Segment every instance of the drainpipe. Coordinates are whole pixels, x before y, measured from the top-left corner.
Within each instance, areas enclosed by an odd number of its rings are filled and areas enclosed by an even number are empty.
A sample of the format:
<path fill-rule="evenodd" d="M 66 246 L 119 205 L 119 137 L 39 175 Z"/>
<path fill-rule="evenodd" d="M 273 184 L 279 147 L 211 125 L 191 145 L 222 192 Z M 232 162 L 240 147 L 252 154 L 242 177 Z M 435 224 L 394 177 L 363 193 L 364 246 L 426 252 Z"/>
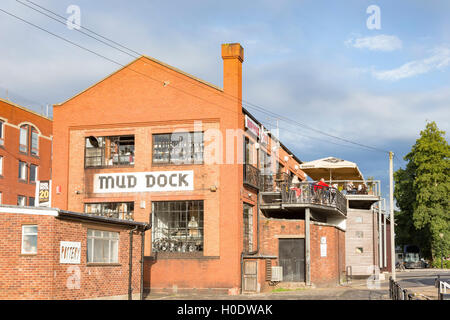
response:
<path fill-rule="evenodd" d="M 305 245 L 306 271 L 306 284 L 307 286 L 311 285 L 311 270 L 310 249 L 310 208 L 308 207 L 306 208 L 305 209 Z"/>
<path fill-rule="evenodd" d="M 137 230 L 138 229 L 137 225 L 134 229 L 130 230 L 130 238 L 129 257 L 129 273 L 128 292 L 128 300 L 132 300 L 132 258 L 133 240 L 133 232 Z"/>
<path fill-rule="evenodd" d="M 144 255 L 145 229 L 141 232 L 141 270 L 140 289 L 140 300 L 144 300 L 144 290 L 143 286 L 144 278 Z"/>

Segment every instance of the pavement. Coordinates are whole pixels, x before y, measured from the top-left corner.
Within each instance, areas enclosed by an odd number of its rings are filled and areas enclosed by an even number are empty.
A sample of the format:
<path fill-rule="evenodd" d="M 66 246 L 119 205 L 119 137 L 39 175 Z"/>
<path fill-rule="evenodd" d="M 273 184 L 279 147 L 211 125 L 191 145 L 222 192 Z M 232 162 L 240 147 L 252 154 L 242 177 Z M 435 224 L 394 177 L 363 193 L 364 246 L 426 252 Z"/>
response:
<path fill-rule="evenodd" d="M 294 289 L 282 289 L 276 292 L 267 292 L 254 294 L 232 295 L 205 294 L 201 293 L 193 294 L 182 293 L 172 294 L 151 294 L 147 295 L 146 300 L 389 300 L 389 274 L 387 274 L 384 280 L 374 283 L 369 282 L 365 279 L 357 280 L 336 287 L 326 288 L 315 288 L 309 287 Z M 438 296 L 438 292 L 434 285 L 437 275 L 441 275 L 441 280 L 446 281 L 450 283 L 450 270 L 428 269 L 411 269 L 413 270 L 396 271 L 396 279 L 400 283 L 401 287 L 415 293 L 418 298 L 424 300 L 437 300 Z"/>
<path fill-rule="evenodd" d="M 149 294 L 145 300 L 389 300 L 388 287 L 388 281 L 383 281 L 384 283 L 380 285 L 380 288 L 372 289 L 367 288 L 367 284 L 366 280 L 358 280 L 346 285 L 329 288 L 311 288 L 287 289 L 275 292 L 267 292 L 254 294 L 232 295 L 226 295 L 190 294 Z"/>

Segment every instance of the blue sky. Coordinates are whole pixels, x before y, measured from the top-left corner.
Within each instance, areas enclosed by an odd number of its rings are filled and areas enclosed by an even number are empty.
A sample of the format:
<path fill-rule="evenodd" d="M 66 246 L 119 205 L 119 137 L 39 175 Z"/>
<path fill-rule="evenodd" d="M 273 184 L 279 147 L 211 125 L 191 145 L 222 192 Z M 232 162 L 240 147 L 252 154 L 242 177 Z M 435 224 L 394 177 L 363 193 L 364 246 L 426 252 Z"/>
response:
<path fill-rule="evenodd" d="M 408 152 L 428 120 L 436 121 L 440 129 L 449 131 L 450 105 L 450 2 L 445 0 L 415 1 L 368 1 L 358 0 L 336 1 L 162 1 L 120 1 L 32 0 L 36 3 L 65 16 L 68 5 L 78 5 L 81 10 L 81 24 L 137 51 L 149 55 L 212 83 L 222 87 L 221 43 L 240 42 L 246 53 L 243 69 L 244 99 L 307 125 L 341 137 L 396 153 L 395 169 L 405 164 L 400 159 Z M 7 97 L 38 111 L 45 110 L 43 106 L 61 102 L 116 70 L 118 66 L 66 43 L 0 12 L 0 97 Z M 362 149 L 299 127 L 289 125 L 279 121 L 282 141 L 304 162 L 328 156 L 334 156 L 357 162 L 366 177 L 371 176 L 381 180 L 384 196 L 388 191 L 388 158 L 386 154 Z M 3 0 L 0 7 L 23 18 L 124 64 L 132 58 L 64 27 L 13 0 Z M 365 10 L 371 5 L 378 5 L 381 15 L 381 30 L 368 30 L 366 23 L 370 15 Z M 277 120 L 251 110 L 256 117 L 270 128 Z"/>

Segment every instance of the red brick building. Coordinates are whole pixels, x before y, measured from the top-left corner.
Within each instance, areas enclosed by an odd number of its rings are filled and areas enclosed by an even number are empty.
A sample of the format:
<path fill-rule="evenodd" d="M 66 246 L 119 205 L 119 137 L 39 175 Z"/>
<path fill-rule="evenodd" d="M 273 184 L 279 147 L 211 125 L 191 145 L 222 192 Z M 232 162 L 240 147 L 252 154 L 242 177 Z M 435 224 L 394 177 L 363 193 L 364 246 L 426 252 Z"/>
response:
<path fill-rule="evenodd" d="M 36 113 L 23 107 L 6 100 L 0 99 L 0 204 L 27 206 L 34 206 L 36 202 L 35 196 L 36 192 L 36 181 L 51 180 L 52 144 L 52 120 Z"/>
<path fill-rule="evenodd" d="M 45 208 L 26 208 L 14 206 L 0 206 L 0 244 L 0 299 L 97 299 L 126 299 L 130 297 L 137 299 L 141 297 L 143 261 L 142 235 L 149 226 L 144 223 L 95 216 Z"/>
<path fill-rule="evenodd" d="M 224 74 L 223 89 L 149 57 L 143 56 L 65 102 L 54 106 L 54 152 L 56 161 L 53 166 L 52 206 L 61 209 L 152 223 L 152 230 L 145 237 L 145 287 L 153 291 L 203 290 L 233 293 L 258 291 L 270 289 L 272 267 L 283 263 L 286 269 L 298 262 L 304 264 L 295 270 L 295 276 L 284 281 L 310 284 L 337 283 L 343 268 L 343 229 L 339 227 L 345 219 L 344 208 L 326 205 L 315 206 L 291 204 L 291 210 L 277 202 L 282 195 L 283 181 L 293 180 L 304 181 L 306 177 L 299 167 L 301 161 L 260 124 L 242 105 L 242 64 L 244 60 L 243 48 L 238 44 L 224 44 L 222 48 Z M 288 254 L 287 262 L 280 260 L 280 252 L 289 247 L 282 239 L 292 239 L 292 245 L 303 259 Z M 263 209 L 262 197 L 266 196 Z"/>

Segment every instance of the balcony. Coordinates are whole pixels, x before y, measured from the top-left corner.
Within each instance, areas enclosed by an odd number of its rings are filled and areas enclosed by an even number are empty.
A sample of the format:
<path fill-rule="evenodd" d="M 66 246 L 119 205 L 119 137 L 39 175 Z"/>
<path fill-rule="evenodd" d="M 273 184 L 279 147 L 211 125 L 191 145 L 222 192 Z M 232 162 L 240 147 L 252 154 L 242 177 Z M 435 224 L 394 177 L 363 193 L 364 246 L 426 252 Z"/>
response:
<path fill-rule="evenodd" d="M 303 212 L 305 208 L 312 208 L 316 212 L 323 213 L 325 217 L 340 216 L 346 216 L 347 212 L 347 199 L 337 188 L 320 186 L 310 182 L 303 182 L 293 183 L 292 178 L 282 173 L 274 175 L 265 175 L 261 176 L 261 210 L 266 211 L 276 211 Z"/>
<path fill-rule="evenodd" d="M 260 186 L 260 170 L 257 168 L 249 164 L 244 164 L 244 175 L 243 180 L 244 184 L 259 190 Z"/>
<path fill-rule="evenodd" d="M 349 203 L 349 208 L 356 209 L 370 209 L 373 204 L 379 201 L 381 196 L 380 180 L 333 180 L 332 185 L 338 189 L 345 196 Z"/>

